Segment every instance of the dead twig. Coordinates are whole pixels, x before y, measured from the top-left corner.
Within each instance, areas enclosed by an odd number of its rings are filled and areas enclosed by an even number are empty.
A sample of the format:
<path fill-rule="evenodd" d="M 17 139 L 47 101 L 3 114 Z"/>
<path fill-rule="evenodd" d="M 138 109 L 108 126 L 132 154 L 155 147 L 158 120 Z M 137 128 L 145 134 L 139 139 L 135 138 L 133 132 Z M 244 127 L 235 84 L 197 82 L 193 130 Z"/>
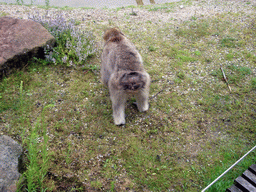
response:
<path fill-rule="evenodd" d="M 149 100 L 153 99 L 154 98 L 159 94 L 165 90 L 166 89 L 163 89 L 161 90 L 157 93 L 149 98 Z"/>
<path fill-rule="evenodd" d="M 27 67 L 29 63 L 28 63 L 24 66 L 23 66 L 22 70 L 23 70 Z"/>
<path fill-rule="evenodd" d="M 220 65 L 220 68 L 222 72 L 224 79 L 227 84 L 228 88 L 229 88 L 230 92 L 232 91 L 227 79 L 225 74 L 224 71 Z"/>
<path fill-rule="evenodd" d="M 151 100 L 156 97 L 161 93 L 166 90 L 169 86 L 166 86 L 163 88 L 154 95 L 149 98 L 149 100 Z"/>

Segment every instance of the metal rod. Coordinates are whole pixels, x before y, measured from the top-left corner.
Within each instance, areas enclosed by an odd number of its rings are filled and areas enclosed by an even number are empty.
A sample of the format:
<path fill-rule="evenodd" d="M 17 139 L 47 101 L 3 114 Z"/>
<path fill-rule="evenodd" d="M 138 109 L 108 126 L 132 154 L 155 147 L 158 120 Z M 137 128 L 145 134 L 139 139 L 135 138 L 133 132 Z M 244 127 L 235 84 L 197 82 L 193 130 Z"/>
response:
<path fill-rule="evenodd" d="M 250 153 L 256 148 L 256 146 L 255 146 L 242 157 L 237 161 L 223 173 L 210 184 L 204 189 L 200 192 L 204 192 L 210 187 L 224 175 L 229 171 L 237 164 L 245 157 Z"/>

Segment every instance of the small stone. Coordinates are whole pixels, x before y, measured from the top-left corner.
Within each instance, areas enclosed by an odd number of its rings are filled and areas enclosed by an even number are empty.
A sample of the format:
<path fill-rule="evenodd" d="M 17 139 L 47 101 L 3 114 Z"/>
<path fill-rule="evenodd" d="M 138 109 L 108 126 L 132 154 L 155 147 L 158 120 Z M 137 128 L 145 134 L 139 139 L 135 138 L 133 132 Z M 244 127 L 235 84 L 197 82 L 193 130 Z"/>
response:
<path fill-rule="evenodd" d="M 160 156 L 158 154 L 156 157 L 156 160 L 160 162 L 161 160 Z"/>

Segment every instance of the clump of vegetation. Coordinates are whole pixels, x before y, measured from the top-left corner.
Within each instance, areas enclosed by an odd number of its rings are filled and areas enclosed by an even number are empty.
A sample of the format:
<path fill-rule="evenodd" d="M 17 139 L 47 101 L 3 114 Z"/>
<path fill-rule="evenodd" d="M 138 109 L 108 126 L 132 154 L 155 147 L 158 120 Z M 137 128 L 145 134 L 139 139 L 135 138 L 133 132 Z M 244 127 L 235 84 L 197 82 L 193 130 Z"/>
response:
<path fill-rule="evenodd" d="M 230 48 L 234 48 L 236 45 L 236 39 L 231 37 L 226 37 L 222 39 L 221 42 L 221 46 Z"/>
<path fill-rule="evenodd" d="M 24 4 L 24 1 L 22 0 L 16 0 L 16 3 L 19 5 Z"/>
<path fill-rule="evenodd" d="M 188 37 L 193 39 L 193 40 L 206 36 L 210 34 L 209 28 L 209 24 L 205 21 L 200 22 L 194 21 L 190 22 L 188 22 L 184 23 L 181 27 L 175 30 L 175 35 L 179 37 L 179 36 L 188 38 Z"/>
<path fill-rule="evenodd" d="M 24 126 L 21 134 L 22 140 L 22 144 L 27 147 L 27 151 L 25 153 L 26 156 L 22 159 L 26 159 L 26 162 L 22 162 L 26 164 L 25 172 L 24 171 L 20 181 L 23 181 L 19 185 L 18 191 L 25 191 L 23 190 L 32 191 L 44 191 L 47 187 L 44 183 L 45 177 L 48 171 L 49 165 L 49 159 L 48 142 L 49 138 L 47 134 L 47 131 L 45 119 L 45 114 L 47 109 L 54 105 L 49 105 L 44 107 L 40 117 L 38 117 L 34 126 L 29 126 L 29 133 L 25 128 L 24 130 L 25 125 L 26 117 L 25 115 L 20 118 L 22 127 Z M 22 113 L 25 111 L 25 106 L 24 99 L 25 95 L 23 89 L 23 81 L 21 81 L 19 89 L 19 107 Z"/>
<path fill-rule="evenodd" d="M 4 12 L 1 11 L 0 13 L 0 17 L 7 16 L 8 14 Z"/>
<path fill-rule="evenodd" d="M 156 51 L 158 49 L 152 45 L 151 44 L 148 48 L 149 51 Z"/>
<path fill-rule="evenodd" d="M 256 89 L 256 77 L 252 78 L 251 82 L 253 89 Z"/>
<path fill-rule="evenodd" d="M 69 66 L 80 65 L 84 64 L 86 60 L 95 54 L 97 50 L 95 45 L 95 41 L 92 32 L 88 31 L 83 31 L 75 26 L 80 25 L 78 21 L 72 19 L 69 21 L 66 20 L 62 14 L 52 15 L 49 20 L 39 14 L 36 16 L 30 16 L 30 19 L 40 23 L 54 36 L 56 40 L 57 46 L 52 49 L 54 50 L 49 50 L 49 48 L 45 48 L 45 52 L 48 63 L 53 63 L 56 65 L 62 65 Z"/>
<path fill-rule="evenodd" d="M 234 65 L 228 65 L 225 71 L 228 73 L 225 73 L 229 82 L 229 83 L 236 84 L 241 83 L 242 79 L 244 79 L 244 78 L 252 73 L 252 71 L 249 67 L 245 67 Z M 220 79 L 223 79 L 223 74 L 220 69 L 215 69 L 217 70 L 213 70 L 211 74 L 214 76 L 216 76 Z"/>

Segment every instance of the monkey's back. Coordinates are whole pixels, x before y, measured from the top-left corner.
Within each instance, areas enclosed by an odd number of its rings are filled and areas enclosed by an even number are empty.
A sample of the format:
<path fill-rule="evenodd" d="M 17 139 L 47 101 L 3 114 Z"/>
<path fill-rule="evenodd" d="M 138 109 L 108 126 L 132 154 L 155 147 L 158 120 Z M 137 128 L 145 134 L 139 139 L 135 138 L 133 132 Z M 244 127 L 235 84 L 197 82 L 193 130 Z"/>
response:
<path fill-rule="evenodd" d="M 103 50 L 102 56 L 102 60 L 101 73 L 104 73 L 104 78 L 102 79 L 105 85 L 107 85 L 111 74 L 116 73 L 122 71 L 139 71 L 143 72 L 144 70 L 142 59 L 139 53 L 136 49 L 134 45 L 126 38 L 125 37 L 118 41 L 113 42 L 111 41 L 106 43 Z"/>
<path fill-rule="evenodd" d="M 107 56 L 112 63 L 111 67 L 113 68 L 111 69 L 118 68 L 116 69 L 121 70 L 140 71 L 144 71 L 142 59 L 139 53 L 133 43 L 131 43 L 128 39 L 124 37 L 121 41 L 115 42 L 109 42 L 105 45 L 106 49 Z"/>

